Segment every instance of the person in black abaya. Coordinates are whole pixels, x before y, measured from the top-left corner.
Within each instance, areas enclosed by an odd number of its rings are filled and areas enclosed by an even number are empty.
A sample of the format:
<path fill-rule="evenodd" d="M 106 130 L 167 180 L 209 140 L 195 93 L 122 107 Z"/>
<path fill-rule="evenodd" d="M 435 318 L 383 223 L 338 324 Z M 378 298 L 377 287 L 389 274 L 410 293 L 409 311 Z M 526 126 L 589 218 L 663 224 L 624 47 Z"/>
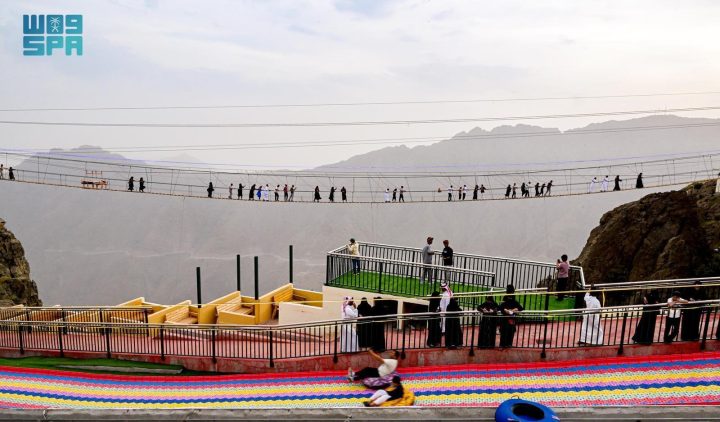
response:
<path fill-rule="evenodd" d="M 386 312 L 384 301 L 379 297 L 375 297 L 374 304 L 371 310 L 371 314 L 375 319 L 370 326 L 370 346 L 375 352 L 379 353 L 386 350 L 385 339 L 385 324 L 384 319 Z"/>
<path fill-rule="evenodd" d="M 522 311 L 525 309 L 516 300 L 514 294 L 507 294 L 498 308 L 501 315 L 500 328 L 500 348 L 507 348 L 512 347 L 513 339 L 516 331 L 517 317 L 517 313 Z M 512 289 L 508 289 L 509 292 L 514 292 L 514 288 Z"/>
<path fill-rule="evenodd" d="M 441 345 L 442 338 L 441 323 L 441 318 L 439 317 L 440 293 L 434 290 L 429 301 L 428 311 L 438 315 L 428 319 L 428 335 L 426 343 L 428 347 L 437 347 Z"/>
<path fill-rule="evenodd" d="M 660 312 L 660 306 L 658 297 L 655 292 L 651 291 L 643 296 L 641 303 L 644 306 L 641 317 L 636 327 L 636 329 L 632 339 L 636 344 L 651 345 L 654 339 L 656 322 Z"/>
<path fill-rule="evenodd" d="M 700 339 L 700 323 L 703 310 L 700 305 L 691 303 L 685 306 L 688 308 L 682 310 L 682 317 L 680 339 L 683 341 L 696 341 Z M 700 281 L 696 281 L 693 287 L 688 289 L 685 294 L 686 299 L 691 302 L 706 300 L 706 296 L 700 285 Z"/>
<path fill-rule="evenodd" d="M 371 327 L 372 321 L 358 321 L 357 326 L 358 344 L 360 348 L 370 347 L 371 343 Z M 360 317 L 368 317 L 372 316 L 372 306 L 368 302 L 366 298 L 362 298 L 362 302 L 358 305 L 357 310 Z"/>
<path fill-rule="evenodd" d="M 498 306 L 492 296 L 487 296 L 485 302 L 478 306 L 477 310 L 481 313 L 480 327 L 477 348 L 495 348 L 496 334 L 498 320 L 497 316 L 498 310 Z"/>
<path fill-rule="evenodd" d="M 619 191 L 621 190 L 620 186 L 620 182 L 622 182 L 619 175 L 616 175 L 616 177 L 614 180 L 614 186 L 613 191 Z"/>
<path fill-rule="evenodd" d="M 462 332 L 460 317 L 459 315 L 451 315 L 446 316 L 445 327 L 445 344 L 448 349 L 452 350 L 463 345 Z M 457 312 L 462 311 L 457 300 L 455 298 L 451 298 L 447 308 L 447 312 Z"/>
<path fill-rule="evenodd" d="M 637 177 L 636 184 L 636 188 L 639 189 L 644 188 L 643 177 L 643 173 L 639 173 L 639 174 Z"/>

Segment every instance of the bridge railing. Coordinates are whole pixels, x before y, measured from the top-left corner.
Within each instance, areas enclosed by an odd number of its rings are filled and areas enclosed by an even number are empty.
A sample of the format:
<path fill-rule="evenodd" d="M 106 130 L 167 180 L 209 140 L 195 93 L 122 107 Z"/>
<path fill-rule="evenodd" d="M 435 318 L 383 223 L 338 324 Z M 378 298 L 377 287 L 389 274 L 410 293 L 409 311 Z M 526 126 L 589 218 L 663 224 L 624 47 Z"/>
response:
<path fill-rule="evenodd" d="M 627 305 L 640 304 L 644 295 L 654 294 L 660 301 L 665 301 L 672 296 L 672 291 L 679 291 L 684 299 L 700 300 L 720 297 L 720 277 L 704 277 L 702 278 L 692 278 L 657 280 L 594 284 L 595 289 L 608 292 L 603 294 L 606 305 Z"/>
<path fill-rule="evenodd" d="M 215 360 L 223 358 L 266 360 L 271 367 L 276 360 L 309 357 L 331 356 L 337 361 L 338 356 L 374 347 L 378 350 L 393 349 L 400 351 L 445 348 L 460 348 L 473 356 L 478 349 L 511 348 L 533 349 L 544 355 L 548 350 L 584 347 L 614 347 L 620 355 L 631 343 L 652 344 L 677 341 L 696 344 L 699 350 L 720 337 L 720 300 L 690 303 L 673 315 L 665 305 L 645 306 L 624 306 L 590 310 L 538 311 L 521 312 L 516 315 L 484 315 L 476 311 L 413 314 L 310 323 L 284 326 L 235 326 L 42 321 L 0 321 L 0 349 L 23 353 L 28 352 L 53 355 L 75 352 L 93 352 L 111 357 L 118 354 L 129 355 L 185 356 L 204 357 Z M 440 335 L 443 325 L 446 333 Z"/>

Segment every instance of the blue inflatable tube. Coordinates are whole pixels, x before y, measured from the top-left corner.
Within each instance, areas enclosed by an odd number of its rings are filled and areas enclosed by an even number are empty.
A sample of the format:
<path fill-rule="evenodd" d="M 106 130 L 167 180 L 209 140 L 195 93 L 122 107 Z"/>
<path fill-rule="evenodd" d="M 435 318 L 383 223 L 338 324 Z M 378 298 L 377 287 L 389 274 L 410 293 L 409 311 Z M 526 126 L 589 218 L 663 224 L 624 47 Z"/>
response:
<path fill-rule="evenodd" d="M 555 422 L 560 420 L 552 409 L 539 403 L 520 399 L 510 399 L 500 404 L 495 413 L 495 422 Z"/>

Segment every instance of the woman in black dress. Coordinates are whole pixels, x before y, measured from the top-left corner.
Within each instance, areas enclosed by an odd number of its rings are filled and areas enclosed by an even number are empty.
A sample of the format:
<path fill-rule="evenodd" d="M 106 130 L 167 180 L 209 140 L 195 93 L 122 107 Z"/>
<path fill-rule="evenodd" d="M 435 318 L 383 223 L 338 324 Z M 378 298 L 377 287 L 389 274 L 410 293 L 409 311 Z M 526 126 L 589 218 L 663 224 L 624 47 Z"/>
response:
<path fill-rule="evenodd" d="M 321 199 L 320 194 L 319 188 L 320 187 L 316 186 L 314 192 L 314 197 L 313 201 L 316 202 L 320 202 Z"/>
<path fill-rule="evenodd" d="M 502 316 L 500 323 L 500 348 L 507 348 L 512 347 L 513 339 L 516 331 L 517 317 L 517 313 L 522 311 L 525 309 L 515 299 L 514 295 L 510 294 L 505 296 L 499 307 L 499 311 Z"/>
<path fill-rule="evenodd" d="M 687 309 L 682 310 L 682 317 L 680 337 L 682 341 L 696 341 L 700 339 L 700 323 L 703 310 L 700 305 L 692 304 L 693 303 L 686 305 Z M 694 286 L 686 291 L 685 297 L 689 302 L 706 300 L 706 296 L 700 285 L 700 281 L 696 281 Z"/>
<path fill-rule="evenodd" d="M 481 314 L 480 327 L 477 348 L 495 348 L 496 334 L 498 320 L 497 316 L 498 310 L 498 306 L 492 296 L 487 296 L 485 302 L 477 307 L 478 310 Z"/>
<path fill-rule="evenodd" d="M 446 316 L 445 327 L 445 344 L 447 348 L 452 350 L 463 345 L 461 324 L 459 315 L 455 314 Z M 462 311 L 456 299 L 452 297 L 446 309 L 447 312 L 457 312 Z"/>
<path fill-rule="evenodd" d="M 652 291 L 644 295 L 643 296 L 641 304 L 646 306 L 643 309 L 641 317 L 636 327 L 632 340 L 638 344 L 648 345 L 652 344 L 654 338 L 656 322 L 657 318 L 660 313 L 660 305 L 656 292 Z"/>
<path fill-rule="evenodd" d="M 434 290 L 429 301 L 428 311 L 438 315 L 428 319 L 428 328 L 427 347 L 436 347 L 440 346 L 442 340 L 441 321 L 439 314 L 440 296 L 439 292 L 435 291 Z"/>
<path fill-rule="evenodd" d="M 371 343 L 371 321 L 359 321 L 357 324 L 358 346 L 362 348 L 370 347 Z M 362 298 L 362 302 L 358 305 L 357 310 L 360 317 L 368 317 L 372 316 L 372 307 L 368 302 L 366 298 Z"/>
<path fill-rule="evenodd" d="M 370 347 L 377 353 L 383 352 L 386 350 L 385 331 L 385 317 L 387 314 L 384 303 L 380 297 L 376 297 L 374 301 L 374 305 L 372 306 L 371 313 L 375 320 L 370 325 Z"/>

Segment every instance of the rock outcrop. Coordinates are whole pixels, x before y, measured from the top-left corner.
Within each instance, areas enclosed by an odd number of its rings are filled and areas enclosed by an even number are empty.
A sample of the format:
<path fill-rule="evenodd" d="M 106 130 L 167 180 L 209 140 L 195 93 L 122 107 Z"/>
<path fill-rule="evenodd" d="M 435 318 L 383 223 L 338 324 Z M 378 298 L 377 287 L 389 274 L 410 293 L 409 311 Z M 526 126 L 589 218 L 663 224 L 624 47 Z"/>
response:
<path fill-rule="evenodd" d="M 0 306 L 6 306 L 16 304 L 22 304 L 30 306 L 41 306 L 42 303 L 38 295 L 37 285 L 30 277 L 30 270 L 29 265 L 24 255 L 24 250 L 20 242 L 10 231 L 5 228 L 5 221 L 0 218 Z"/>
<path fill-rule="evenodd" d="M 651 194 L 637 201 L 625 204 L 604 214 L 599 224 L 591 233 L 587 242 L 580 255 L 573 263 L 583 266 L 587 283 L 603 283 L 708 276 L 720 276 L 720 254 L 717 250 L 720 246 L 720 194 L 715 194 L 715 180 L 693 184 L 679 191 Z"/>

